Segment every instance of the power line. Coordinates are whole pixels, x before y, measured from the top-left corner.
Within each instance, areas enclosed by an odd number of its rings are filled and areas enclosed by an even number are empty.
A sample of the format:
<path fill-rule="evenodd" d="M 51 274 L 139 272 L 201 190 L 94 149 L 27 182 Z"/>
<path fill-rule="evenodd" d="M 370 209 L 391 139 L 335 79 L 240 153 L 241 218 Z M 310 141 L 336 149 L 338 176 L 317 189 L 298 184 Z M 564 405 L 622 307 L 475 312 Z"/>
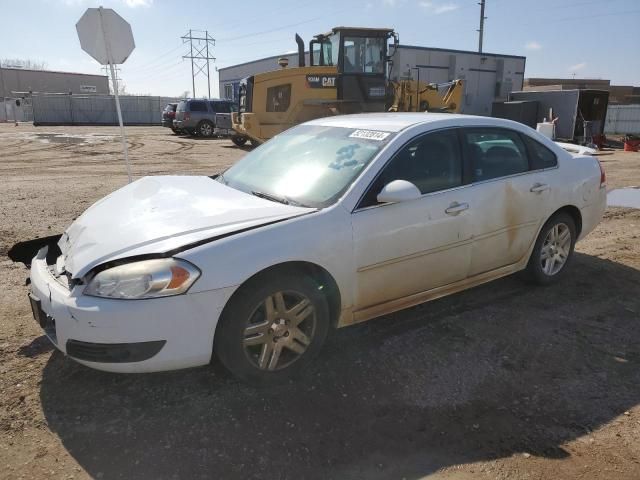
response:
<path fill-rule="evenodd" d="M 640 13 L 640 10 L 630 10 L 626 11 L 592 14 L 582 16 L 568 17 L 545 20 L 545 23 L 557 23 L 574 21 L 579 20 L 594 20 L 598 21 L 601 17 L 616 16 L 623 15 L 636 14 Z M 532 22 L 524 22 L 522 23 L 517 23 L 512 25 L 530 25 Z"/>
<path fill-rule="evenodd" d="M 254 17 L 247 18 L 243 15 L 241 20 L 237 22 L 223 22 L 218 24 L 214 24 L 213 27 L 224 27 L 224 29 L 232 29 L 237 26 L 243 26 L 260 21 L 264 22 L 265 15 L 272 15 L 281 11 L 291 12 L 307 6 L 311 4 L 317 3 L 316 0 L 311 0 L 306 2 L 295 2 L 295 5 L 284 5 L 274 9 L 269 3 L 270 8 L 266 11 L 260 13 Z"/>
<path fill-rule="evenodd" d="M 251 37 L 258 36 L 270 33 L 283 30 L 313 22 L 327 17 L 327 15 L 320 16 L 308 19 L 298 22 L 267 30 L 245 34 L 238 36 L 234 37 L 230 37 L 218 39 L 218 41 L 228 42 L 240 39 Z M 332 17 L 339 13 L 358 8 L 357 6 L 352 6 L 332 12 Z"/>
<path fill-rule="evenodd" d="M 184 67 L 184 62 L 182 59 L 181 61 L 163 66 L 163 70 L 158 73 L 135 73 L 131 76 L 137 81 L 140 81 L 149 79 L 155 80 L 159 78 L 163 78 L 169 75 L 172 75 L 178 71 L 178 69 Z"/>
<path fill-rule="evenodd" d="M 201 73 L 207 77 L 208 91 L 208 98 L 211 98 L 210 69 L 210 60 L 215 61 L 215 57 L 210 56 L 209 48 L 215 47 L 215 39 L 209 35 L 208 31 L 189 30 L 188 37 L 186 34 L 182 36 L 183 44 L 188 42 L 190 50 L 189 55 L 184 55 L 183 58 L 191 60 L 192 82 L 193 91 L 192 93 L 194 98 L 196 97 L 195 86 L 195 79 L 197 75 Z M 204 37 L 194 37 L 192 32 L 200 32 L 204 33 Z"/>
<path fill-rule="evenodd" d="M 134 71 L 141 70 L 146 70 L 152 65 L 157 64 L 158 61 L 162 60 L 170 54 L 184 47 L 185 45 L 181 44 L 176 47 L 172 48 L 172 49 L 161 54 L 141 64 L 134 67 L 133 68 Z"/>

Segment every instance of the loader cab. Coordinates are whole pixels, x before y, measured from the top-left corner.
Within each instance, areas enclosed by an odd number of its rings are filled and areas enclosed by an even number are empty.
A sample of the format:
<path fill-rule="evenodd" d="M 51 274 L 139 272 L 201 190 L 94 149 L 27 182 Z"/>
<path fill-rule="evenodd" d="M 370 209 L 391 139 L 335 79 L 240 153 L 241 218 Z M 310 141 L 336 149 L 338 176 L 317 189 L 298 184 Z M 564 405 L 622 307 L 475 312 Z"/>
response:
<path fill-rule="evenodd" d="M 399 39 L 392 29 L 377 29 L 367 28 L 337 27 L 327 34 L 316 35 L 309 45 L 310 66 L 335 66 L 337 70 L 336 84 L 338 100 L 342 101 L 344 114 L 348 112 L 384 111 L 385 107 L 387 79 L 388 70 L 391 56 L 388 51 L 388 42 L 392 37 L 394 41 L 393 55 Z"/>

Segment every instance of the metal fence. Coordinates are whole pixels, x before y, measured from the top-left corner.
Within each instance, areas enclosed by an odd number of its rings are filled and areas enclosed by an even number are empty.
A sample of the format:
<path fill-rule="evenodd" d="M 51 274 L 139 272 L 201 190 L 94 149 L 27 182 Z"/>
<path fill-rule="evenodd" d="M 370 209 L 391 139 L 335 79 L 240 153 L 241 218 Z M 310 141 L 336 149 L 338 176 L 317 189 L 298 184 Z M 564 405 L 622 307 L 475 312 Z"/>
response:
<path fill-rule="evenodd" d="M 58 94 L 44 94 L 42 95 L 34 95 L 32 99 L 33 117 L 33 125 L 118 125 L 114 95 L 80 95 Z M 120 101 L 124 125 L 158 125 L 161 120 L 161 113 L 167 103 L 176 102 L 180 100 L 172 97 L 144 96 L 120 96 Z"/>
<path fill-rule="evenodd" d="M 608 107 L 604 133 L 609 134 L 640 134 L 640 105 L 634 105 L 611 105 Z"/>

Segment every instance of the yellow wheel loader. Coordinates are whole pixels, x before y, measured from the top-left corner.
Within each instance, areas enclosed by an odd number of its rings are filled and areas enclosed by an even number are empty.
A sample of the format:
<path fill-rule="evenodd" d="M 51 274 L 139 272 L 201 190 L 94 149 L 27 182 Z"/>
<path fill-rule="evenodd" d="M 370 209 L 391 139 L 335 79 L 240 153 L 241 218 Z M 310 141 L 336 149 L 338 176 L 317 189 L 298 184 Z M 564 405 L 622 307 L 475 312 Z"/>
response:
<path fill-rule="evenodd" d="M 459 80 L 449 94 L 440 99 L 438 87 L 421 83 L 418 92 L 418 83 L 410 80 L 389 83 L 388 76 L 393 64 L 391 59 L 399 43 L 398 35 L 391 29 L 337 27 L 327 34 L 316 35 L 309 43 L 309 66 L 305 61 L 305 43 L 296 33 L 296 42 L 298 46 L 298 67 L 287 68 L 287 58 L 279 59 L 281 69 L 254 75 L 243 79 L 240 84 L 238 112 L 232 114 L 232 125 L 237 134 L 232 140 L 238 145 L 243 145 L 248 138 L 252 144 L 258 144 L 297 124 L 320 117 L 351 113 L 395 111 L 417 111 L 421 106 L 428 105 L 423 111 L 435 109 L 450 111 L 459 111 L 463 85 Z M 389 40 L 393 40 L 392 51 L 388 52 Z"/>

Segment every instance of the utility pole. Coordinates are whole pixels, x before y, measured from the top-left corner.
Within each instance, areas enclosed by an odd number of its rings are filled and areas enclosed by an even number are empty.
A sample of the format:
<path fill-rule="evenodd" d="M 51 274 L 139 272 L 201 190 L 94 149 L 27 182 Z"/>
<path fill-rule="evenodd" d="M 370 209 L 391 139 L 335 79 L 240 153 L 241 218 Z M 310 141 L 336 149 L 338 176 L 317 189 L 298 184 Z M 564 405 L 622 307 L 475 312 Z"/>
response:
<path fill-rule="evenodd" d="M 479 31 L 479 43 L 478 52 L 482 54 L 483 46 L 484 23 L 484 21 L 487 18 L 484 14 L 485 10 L 485 0 L 480 0 L 480 23 L 478 33 Z"/>
<path fill-rule="evenodd" d="M 195 78 L 201 73 L 207 77 L 208 89 L 208 97 L 211 97 L 210 69 L 209 62 L 211 60 L 215 61 L 215 57 L 210 56 L 209 48 L 215 46 L 215 39 L 209 35 L 208 31 L 194 30 L 189 30 L 189 33 L 181 37 L 184 43 L 189 43 L 190 47 L 190 54 L 182 57 L 191 60 L 192 80 L 192 97 L 196 98 L 195 87 Z M 194 36 L 194 33 L 199 33 L 201 36 Z"/>

